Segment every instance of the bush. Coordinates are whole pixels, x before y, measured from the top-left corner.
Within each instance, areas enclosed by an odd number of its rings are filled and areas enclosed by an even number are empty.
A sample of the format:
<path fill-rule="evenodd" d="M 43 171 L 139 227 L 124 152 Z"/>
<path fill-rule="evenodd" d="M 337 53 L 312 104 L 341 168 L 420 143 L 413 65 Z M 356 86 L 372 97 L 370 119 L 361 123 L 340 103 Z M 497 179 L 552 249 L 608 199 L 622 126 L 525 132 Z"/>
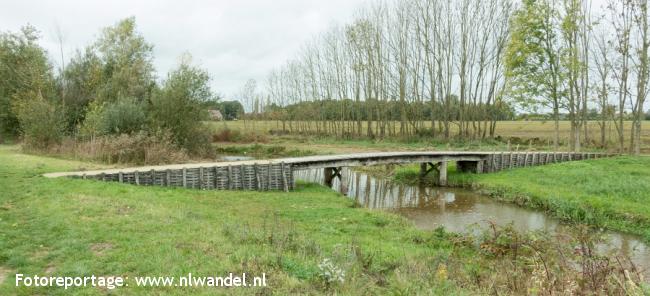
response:
<path fill-rule="evenodd" d="M 86 138 L 91 139 L 96 136 L 109 135 L 132 134 L 140 131 L 145 127 L 147 119 L 143 105 L 134 99 L 122 99 L 114 103 L 102 104 L 91 103 L 88 108 L 86 117 L 80 129 L 81 135 Z"/>
<path fill-rule="evenodd" d="M 104 134 L 130 134 L 142 130 L 146 123 L 146 116 L 142 104 L 133 99 L 121 99 L 116 102 L 104 106 L 101 115 L 101 119 L 99 129 Z"/>
<path fill-rule="evenodd" d="M 226 128 L 221 129 L 214 134 L 212 136 L 212 141 L 215 142 L 235 142 L 237 141 L 235 140 L 240 138 L 241 134 L 238 130 L 233 130 L 226 127 Z"/>
<path fill-rule="evenodd" d="M 25 147 L 36 149 L 46 149 L 51 146 L 59 143 L 63 137 L 65 125 L 62 113 L 54 105 L 35 94 L 34 99 L 21 100 L 15 107 L 23 136 Z"/>
<path fill-rule="evenodd" d="M 94 102 L 92 102 L 86 109 L 85 119 L 79 128 L 79 133 L 83 138 L 92 140 L 96 137 L 104 134 L 102 125 L 103 119 L 104 105 Z"/>
<path fill-rule="evenodd" d="M 60 155 L 71 156 L 78 159 L 99 161 L 112 164 L 152 165 L 187 162 L 190 158 L 184 149 L 181 149 L 172 143 L 170 135 L 162 132 L 153 136 L 149 135 L 144 132 L 140 132 L 129 135 L 125 134 L 117 135 L 99 136 L 89 140 L 82 140 L 68 139 L 56 148 L 50 149 L 52 153 Z"/>
<path fill-rule="evenodd" d="M 210 132 L 203 122 L 207 117 L 207 112 L 202 103 L 213 98 L 209 85 L 209 76 L 206 71 L 189 65 L 187 62 L 182 62 L 178 69 L 171 71 L 167 79 L 162 86 L 160 90 L 156 92 L 151 101 L 150 111 L 152 129 L 169 131 L 174 143 L 192 153 L 201 155 L 210 151 Z"/>
<path fill-rule="evenodd" d="M 113 163 L 155 164 L 177 163 L 187 161 L 189 158 L 183 149 L 178 149 L 173 143 L 169 134 L 163 133 L 153 136 L 146 135 L 143 131 L 132 135 L 122 134 L 118 136 L 112 136 L 103 138 L 103 148 L 100 157 L 104 162 Z"/>

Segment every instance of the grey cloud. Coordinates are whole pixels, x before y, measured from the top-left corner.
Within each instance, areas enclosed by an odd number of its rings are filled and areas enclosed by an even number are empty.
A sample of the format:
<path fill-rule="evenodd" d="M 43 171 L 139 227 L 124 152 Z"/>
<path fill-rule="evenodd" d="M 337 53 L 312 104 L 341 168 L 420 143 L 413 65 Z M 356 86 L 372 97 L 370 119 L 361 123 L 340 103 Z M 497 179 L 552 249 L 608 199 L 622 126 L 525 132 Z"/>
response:
<path fill-rule="evenodd" d="M 128 1 L 124 0 L 110 1 L 85 1 L 79 0 L 45 1 L 25 0 L 4 2 L 0 11 L 0 30 L 16 30 L 28 23 L 38 27 L 43 37 L 41 43 L 49 52 L 54 63 L 58 63 L 60 59 L 59 46 L 56 37 L 56 26 L 60 28 L 65 37 L 64 52 L 68 59 L 76 49 L 84 47 L 97 37 L 101 28 L 111 25 L 124 17 L 135 16 L 139 29 L 148 41 L 154 44 L 155 62 L 159 77 L 164 78 L 168 70 L 176 65 L 178 57 L 185 52 L 191 53 L 195 61 L 212 73 L 214 90 L 229 95 L 235 94 L 248 78 L 252 78 L 262 82 L 273 67 L 280 65 L 293 56 L 306 41 L 326 30 L 333 23 L 344 23 L 352 17 L 355 11 L 365 0 L 300 1 L 294 0 L 192 1 Z"/>

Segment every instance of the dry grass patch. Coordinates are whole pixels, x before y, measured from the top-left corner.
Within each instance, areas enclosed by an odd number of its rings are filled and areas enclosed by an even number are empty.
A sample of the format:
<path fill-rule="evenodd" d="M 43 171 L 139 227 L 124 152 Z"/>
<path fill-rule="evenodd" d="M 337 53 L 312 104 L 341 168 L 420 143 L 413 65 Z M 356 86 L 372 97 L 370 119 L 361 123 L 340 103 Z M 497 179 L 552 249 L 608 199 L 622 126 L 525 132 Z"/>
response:
<path fill-rule="evenodd" d="M 5 268 L 1 266 L 0 267 L 0 285 L 2 285 L 7 277 L 12 273 L 12 270 Z"/>
<path fill-rule="evenodd" d="M 102 256 L 108 251 L 114 248 L 112 243 L 104 242 L 102 243 L 97 243 L 93 244 L 90 246 L 90 250 L 92 251 L 95 256 Z"/>
<path fill-rule="evenodd" d="M 45 270 L 45 274 L 49 275 L 53 274 L 56 270 L 56 267 L 50 264 L 50 265 L 47 266 Z"/>

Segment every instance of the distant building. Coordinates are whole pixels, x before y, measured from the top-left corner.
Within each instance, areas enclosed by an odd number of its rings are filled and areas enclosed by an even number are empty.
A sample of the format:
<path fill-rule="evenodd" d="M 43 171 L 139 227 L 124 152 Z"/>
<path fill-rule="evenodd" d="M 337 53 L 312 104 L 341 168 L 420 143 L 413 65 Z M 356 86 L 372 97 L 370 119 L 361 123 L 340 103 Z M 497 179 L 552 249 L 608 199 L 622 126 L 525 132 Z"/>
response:
<path fill-rule="evenodd" d="M 221 121 L 223 120 L 223 116 L 221 112 L 218 110 L 208 110 L 210 118 L 213 121 Z"/>

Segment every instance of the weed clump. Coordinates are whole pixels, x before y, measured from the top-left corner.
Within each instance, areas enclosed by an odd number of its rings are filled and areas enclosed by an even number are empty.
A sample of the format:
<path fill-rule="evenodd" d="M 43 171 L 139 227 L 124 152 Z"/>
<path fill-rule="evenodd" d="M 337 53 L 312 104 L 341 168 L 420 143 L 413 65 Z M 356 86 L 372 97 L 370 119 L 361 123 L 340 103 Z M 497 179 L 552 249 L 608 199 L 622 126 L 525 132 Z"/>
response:
<path fill-rule="evenodd" d="M 464 274 L 456 274 L 457 278 L 475 285 L 479 288 L 492 287 L 499 294 L 505 293 L 524 294 L 572 295 L 576 294 L 643 295 L 644 279 L 640 269 L 625 255 L 616 250 L 605 252 L 599 250 L 597 246 L 607 240 L 584 225 L 566 234 L 553 235 L 542 231 L 521 233 L 515 230 L 512 225 L 501 227 L 489 222 L 488 228 L 476 235 L 468 235 L 462 239 L 464 245 L 469 247 L 480 255 L 476 257 L 476 264 L 481 267 Z M 465 264 L 457 257 L 454 261 L 457 266 Z"/>

